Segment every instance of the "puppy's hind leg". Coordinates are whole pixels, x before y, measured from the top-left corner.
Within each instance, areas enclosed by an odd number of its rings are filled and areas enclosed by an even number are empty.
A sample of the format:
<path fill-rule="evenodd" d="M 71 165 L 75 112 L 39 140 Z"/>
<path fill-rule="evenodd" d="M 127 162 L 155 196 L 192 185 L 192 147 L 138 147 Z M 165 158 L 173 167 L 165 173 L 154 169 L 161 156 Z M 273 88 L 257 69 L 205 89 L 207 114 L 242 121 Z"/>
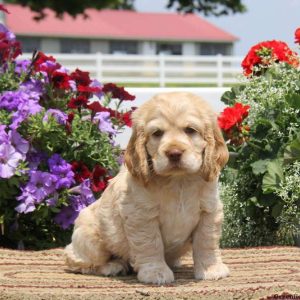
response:
<path fill-rule="evenodd" d="M 100 271 L 102 267 L 106 264 L 111 256 L 111 253 L 106 249 L 104 244 L 99 233 L 95 227 L 89 226 L 78 226 L 74 231 L 72 237 L 72 243 L 65 248 L 65 252 L 66 262 L 69 270 L 76 273 L 89 274 L 100 275 Z"/>
<path fill-rule="evenodd" d="M 126 275 L 129 271 L 130 267 L 128 263 L 122 259 L 120 259 L 116 258 L 109 261 L 99 269 L 101 275 L 106 276 L 107 276 Z"/>

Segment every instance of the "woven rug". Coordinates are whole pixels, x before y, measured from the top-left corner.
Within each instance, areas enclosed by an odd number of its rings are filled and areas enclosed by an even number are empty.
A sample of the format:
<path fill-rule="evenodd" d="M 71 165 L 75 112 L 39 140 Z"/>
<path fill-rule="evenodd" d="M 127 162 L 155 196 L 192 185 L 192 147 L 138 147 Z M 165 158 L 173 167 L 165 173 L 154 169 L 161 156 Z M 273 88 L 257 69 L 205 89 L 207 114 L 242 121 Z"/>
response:
<path fill-rule="evenodd" d="M 105 299 L 196 299 L 296 299 L 300 299 L 300 248 L 288 247 L 272 247 L 268 248 L 233 249 L 223 250 L 223 259 L 228 265 L 231 271 L 230 277 L 216 281 L 196 281 L 193 277 L 192 261 L 190 256 L 184 258 L 182 267 L 175 269 L 176 282 L 165 286 L 144 285 L 138 282 L 135 275 L 111 278 L 68 273 L 65 269 L 62 249 L 56 249 L 44 251 L 18 251 L 6 249 L 0 249 L 0 299 L 20 299 L 24 300 L 47 299 Z"/>

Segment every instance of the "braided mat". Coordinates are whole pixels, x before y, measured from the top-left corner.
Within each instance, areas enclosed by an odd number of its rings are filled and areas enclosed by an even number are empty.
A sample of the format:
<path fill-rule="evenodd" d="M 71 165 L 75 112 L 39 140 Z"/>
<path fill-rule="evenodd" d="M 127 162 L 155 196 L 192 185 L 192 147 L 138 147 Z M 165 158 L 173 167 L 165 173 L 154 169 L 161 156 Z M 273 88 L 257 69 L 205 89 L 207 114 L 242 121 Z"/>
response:
<path fill-rule="evenodd" d="M 20 299 L 24 300 L 47 299 L 89 299 L 93 300 L 122 299 L 187 299 L 215 299 L 300 299 L 300 248 L 288 247 L 272 247 L 268 248 L 233 249 L 223 250 L 223 258 L 231 270 L 231 277 L 216 281 L 196 281 L 193 277 L 192 261 L 190 257 L 186 257 L 183 261 L 183 266 L 175 270 L 176 283 L 164 286 L 145 285 L 137 282 L 135 275 L 111 278 L 68 273 L 65 269 L 62 249 L 56 249 L 36 252 L 30 251 L 18 251 L 6 249 L 0 249 L 0 299 Z"/>

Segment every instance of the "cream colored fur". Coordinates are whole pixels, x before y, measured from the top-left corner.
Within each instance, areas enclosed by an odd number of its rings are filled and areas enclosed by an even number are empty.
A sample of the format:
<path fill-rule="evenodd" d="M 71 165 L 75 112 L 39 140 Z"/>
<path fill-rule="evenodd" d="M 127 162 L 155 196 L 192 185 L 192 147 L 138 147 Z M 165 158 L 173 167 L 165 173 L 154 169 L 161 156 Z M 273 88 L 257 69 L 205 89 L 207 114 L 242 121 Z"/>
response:
<path fill-rule="evenodd" d="M 108 275 L 126 274 L 130 264 L 137 273 L 138 280 L 145 283 L 164 284 L 174 281 L 173 266 L 177 265 L 181 256 L 192 249 L 194 261 L 194 273 L 196 279 L 217 279 L 229 276 L 228 268 L 222 262 L 219 247 L 219 241 L 223 217 L 222 204 L 219 199 L 218 190 L 218 180 L 219 172 L 228 159 L 228 151 L 216 122 L 216 116 L 208 105 L 200 98 L 190 93 L 164 93 L 154 97 L 134 112 L 133 119 L 133 132 L 125 154 L 125 164 L 117 176 L 112 180 L 100 199 L 82 211 L 76 221 L 71 244 L 67 246 L 65 251 L 67 265 L 71 271 L 87 274 Z"/>

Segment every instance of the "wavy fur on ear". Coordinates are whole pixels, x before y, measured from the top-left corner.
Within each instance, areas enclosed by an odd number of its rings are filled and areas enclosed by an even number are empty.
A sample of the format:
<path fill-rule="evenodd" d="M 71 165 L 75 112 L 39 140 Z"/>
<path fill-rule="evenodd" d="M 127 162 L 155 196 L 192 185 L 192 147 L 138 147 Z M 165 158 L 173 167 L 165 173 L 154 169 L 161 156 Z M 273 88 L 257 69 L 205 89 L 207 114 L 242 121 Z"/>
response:
<path fill-rule="evenodd" d="M 204 138 L 207 142 L 207 145 L 204 152 L 203 163 L 201 170 L 203 178 L 207 181 L 213 181 L 218 177 L 221 170 L 224 167 L 228 160 L 229 156 L 228 150 L 224 140 L 221 132 L 218 126 L 216 120 L 206 127 L 205 131 Z"/>
<path fill-rule="evenodd" d="M 142 181 L 145 185 L 149 182 L 150 178 L 149 158 L 146 149 L 146 140 L 143 128 L 134 127 L 133 132 L 129 141 L 125 154 L 125 163 L 128 169 L 132 176 Z"/>

